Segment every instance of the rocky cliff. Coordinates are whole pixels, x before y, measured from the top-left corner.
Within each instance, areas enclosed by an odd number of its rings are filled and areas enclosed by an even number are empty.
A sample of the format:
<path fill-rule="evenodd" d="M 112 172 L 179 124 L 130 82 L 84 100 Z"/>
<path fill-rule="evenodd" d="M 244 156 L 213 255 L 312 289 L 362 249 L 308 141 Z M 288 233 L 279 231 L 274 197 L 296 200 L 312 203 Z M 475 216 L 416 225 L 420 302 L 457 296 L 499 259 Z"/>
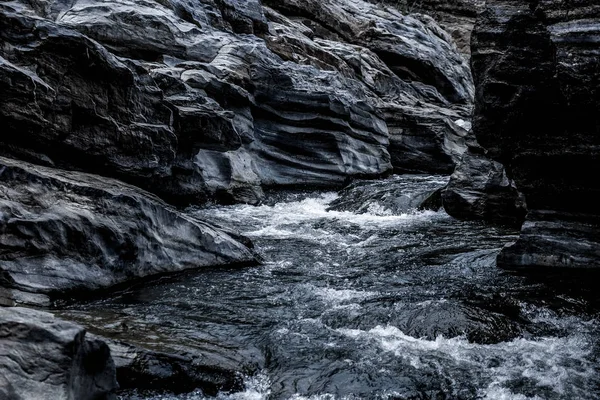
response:
<path fill-rule="evenodd" d="M 0 7 L 0 80 L 2 99 L 0 110 L 2 154 L 49 166 L 82 170 L 127 181 L 176 204 L 200 203 L 208 200 L 258 202 L 264 186 L 312 185 L 325 187 L 342 183 L 348 176 L 375 176 L 391 171 L 450 172 L 464 151 L 468 133 L 454 122 L 469 117 L 473 88 L 468 67 L 456 51 L 450 37 L 430 17 L 401 15 L 398 11 L 360 1 L 258 2 L 215 1 L 182 2 L 177 0 L 163 2 L 126 0 L 95 2 L 4 2 Z"/>
<path fill-rule="evenodd" d="M 420 13 L 428 15 L 434 18 L 453 38 L 459 50 L 464 57 L 468 59 L 471 53 L 471 48 L 470 44 L 472 31 L 476 20 L 477 14 L 483 10 L 486 2 L 485 0 L 383 0 L 383 2 L 393 6 L 405 12 L 412 13 Z M 371 0 L 374 2 L 381 2 L 382 0 Z"/>
<path fill-rule="evenodd" d="M 600 181 L 592 176 L 600 167 L 600 63 L 600 4 L 587 0 L 564 2 L 545 0 L 535 1 L 497 0 L 490 2 L 478 22 L 473 35 L 472 50 L 472 64 L 476 87 L 476 102 L 473 129 L 480 144 L 488 149 L 489 155 L 506 166 L 508 175 L 525 195 L 529 212 L 518 242 L 504 250 L 498 258 L 498 265 L 508 267 L 600 267 L 600 223 L 598 207 L 600 203 Z"/>

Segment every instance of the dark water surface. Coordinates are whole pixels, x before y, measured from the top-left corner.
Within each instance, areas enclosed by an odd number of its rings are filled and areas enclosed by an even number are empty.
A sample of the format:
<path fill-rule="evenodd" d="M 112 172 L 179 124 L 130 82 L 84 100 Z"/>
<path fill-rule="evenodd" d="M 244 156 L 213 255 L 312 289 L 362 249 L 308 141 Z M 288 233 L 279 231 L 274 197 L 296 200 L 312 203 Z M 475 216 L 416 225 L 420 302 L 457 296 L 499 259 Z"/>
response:
<path fill-rule="evenodd" d="M 252 239 L 265 262 L 262 266 L 240 269 L 211 269 L 134 288 L 99 300 L 71 307 L 61 313 L 109 337 L 131 340 L 161 350 L 196 352 L 217 365 L 244 370 L 245 392 L 217 395 L 224 399 L 600 399 L 600 330 L 596 281 L 574 286 L 560 278 L 550 281 L 518 276 L 496 269 L 494 259 L 501 246 L 516 239 L 516 231 L 454 220 L 443 212 L 416 211 L 395 215 L 375 200 L 363 213 L 326 211 L 336 193 L 290 193 L 271 197 L 260 207 L 242 205 L 214 207 L 193 212 L 197 216 L 240 231 Z M 413 188 L 444 184 L 445 177 L 392 177 Z M 204 399 L 200 392 L 184 395 L 127 395 L 123 398 L 182 399 Z"/>

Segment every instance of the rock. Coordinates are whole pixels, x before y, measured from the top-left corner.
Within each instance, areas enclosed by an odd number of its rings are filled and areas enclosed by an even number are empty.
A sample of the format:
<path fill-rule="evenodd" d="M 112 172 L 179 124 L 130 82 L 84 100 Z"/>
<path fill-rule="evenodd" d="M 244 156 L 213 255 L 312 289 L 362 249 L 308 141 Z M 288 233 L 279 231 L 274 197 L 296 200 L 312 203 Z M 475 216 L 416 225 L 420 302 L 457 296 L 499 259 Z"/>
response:
<path fill-rule="evenodd" d="M 421 13 L 426 14 L 434 18 L 440 25 L 445 30 L 452 36 L 460 53 L 468 59 L 471 53 L 470 49 L 471 35 L 475 22 L 478 13 L 484 10 L 485 0 L 421 0 L 417 1 L 413 0 L 384 0 L 384 2 L 396 7 L 403 12 L 408 13 Z"/>
<path fill-rule="evenodd" d="M 115 362 L 117 379 L 121 390 L 134 389 L 141 391 L 150 390 L 167 391 L 174 393 L 183 393 L 201 389 L 204 394 L 215 396 L 219 392 L 225 392 L 240 391 L 243 387 L 240 371 L 226 369 L 217 365 L 207 365 L 200 359 L 191 354 L 175 354 L 150 350 L 118 341 L 107 340 Z"/>
<path fill-rule="evenodd" d="M 454 300 L 443 300 L 441 301 L 427 301 L 413 305 L 406 305 L 405 312 L 394 322 L 399 329 L 408 335 L 418 338 L 426 338 L 430 340 L 435 340 L 440 336 L 447 338 L 464 336 L 472 343 L 489 344 L 512 340 L 522 335 L 523 329 L 515 321 L 503 314 L 479 307 L 464 305 Z"/>
<path fill-rule="evenodd" d="M 470 73 L 466 64 L 457 56 L 448 36 L 429 18 L 422 16 L 404 16 L 392 8 L 384 8 L 357 1 L 343 3 L 338 1 L 320 2 L 315 1 L 307 2 L 284 1 L 271 3 L 276 10 L 265 8 L 270 24 L 271 36 L 265 37 L 269 48 L 285 59 L 339 72 L 360 81 L 374 93 L 377 106 L 383 113 L 390 135 L 389 153 L 395 173 L 451 173 L 472 139 L 468 129 L 464 129 L 455 122 L 470 119 L 472 91 Z M 464 81 L 450 77 L 437 80 L 418 75 L 428 69 L 435 69 L 437 74 L 460 75 Z M 451 81 L 463 95 L 457 97 L 447 95 L 447 81 Z M 416 53 L 411 52 L 403 44 L 416 42 L 423 47 Z M 439 55 L 453 65 L 442 64 L 438 59 Z M 369 30 L 371 26 L 376 26 L 377 30 Z M 411 67 L 420 72 L 410 72 Z M 430 58 L 434 52 L 438 56 Z"/>
<path fill-rule="evenodd" d="M 466 149 L 464 133 L 453 122 L 469 118 L 473 89 L 469 69 L 450 42 L 450 38 L 430 17 L 406 15 L 361 1 L 345 2 L 338 0 L 299 2 L 291 0 L 273 3 L 274 11 L 257 1 L 203 0 L 197 4 L 179 0 L 162 1 L 122 0 L 97 3 L 80 0 L 71 2 L 11 1 L 0 6 L 0 94 L 0 120 L 6 128 L 0 139 L 2 155 L 65 169 L 79 170 L 117 178 L 152 192 L 175 205 L 210 201 L 259 203 L 263 187 L 303 185 L 329 187 L 341 185 L 347 177 L 376 177 L 395 167 L 396 172 L 449 172 Z"/>
<path fill-rule="evenodd" d="M 386 113 L 390 131 L 390 153 L 395 173 L 413 173 L 450 174 L 461 161 L 469 145 L 473 144 L 474 140 L 470 131 L 465 129 L 455 122 L 462 121 L 461 114 L 446 110 L 439 107 L 404 108 L 400 109 L 394 107 L 387 109 Z"/>
<path fill-rule="evenodd" d="M 486 222 L 509 226 L 520 227 L 524 220 L 527 211 L 524 196 L 520 193 L 512 180 L 507 177 L 504 167 L 499 163 L 489 159 L 483 154 L 476 152 L 469 152 L 464 155 L 462 161 L 451 176 L 448 184 L 442 192 L 442 199 L 444 208 L 449 215 L 462 220 L 481 220 Z"/>
<path fill-rule="evenodd" d="M 257 262 L 252 251 L 217 228 L 178 212 L 150 194 L 118 181 L 93 175 L 37 166 L 24 162 L 0 158 L 0 251 L 2 284 L 5 288 L 54 296 L 107 287 L 134 279 L 199 267 L 251 263 Z"/>
<path fill-rule="evenodd" d="M 35 399 L 58 399 L 103 400 L 116 399 L 115 393 L 118 387 L 115 375 L 115 366 L 108 347 L 103 341 L 86 338 L 86 332 L 80 326 L 55 318 L 52 314 L 25 308 L 12 308 L 0 307 L 0 369 L 2 373 L 0 380 L 0 397 L 4 399 L 18 400 Z"/>
<path fill-rule="evenodd" d="M 600 268 L 600 218 L 583 213 L 576 213 L 568 214 L 563 212 L 535 210 L 527 213 L 527 219 L 521 229 L 520 237 L 516 243 L 506 246 L 499 255 L 497 262 L 500 267 L 511 268 L 526 268 L 531 270 L 548 268 L 587 269 L 595 269 Z"/>
<path fill-rule="evenodd" d="M 369 49 L 379 56 L 397 76 L 433 86 L 449 101 L 469 103 L 473 93 L 468 65 L 464 61 L 453 49 L 450 38 L 432 19 L 425 16 L 416 17 L 402 14 L 390 7 L 386 8 L 376 6 L 360 0 L 344 2 L 336 0 L 266 0 L 265 4 L 293 15 L 305 16 L 349 43 L 360 45 Z"/>
<path fill-rule="evenodd" d="M 598 218 L 600 198 L 600 181 L 589 177 L 588 171 L 600 170 L 599 147 L 600 72 L 597 67 L 600 54 L 600 5 L 593 1 L 564 2 L 545 0 L 534 3 L 502 0 L 491 2 L 480 16 L 473 35 L 473 52 L 472 63 L 477 90 L 473 127 L 479 143 L 486 148 L 493 159 L 505 165 L 507 174 L 525 195 L 529 212 L 519 241 L 499 256 L 499 265 L 506 267 L 523 267 L 537 265 L 544 267 L 598 266 L 597 253 L 592 249 L 600 247 Z"/>
<path fill-rule="evenodd" d="M 388 215 L 398 215 L 425 209 L 436 211 L 441 208 L 440 191 L 447 180 L 445 177 L 437 177 L 433 180 L 431 176 L 404 175 L 402 176 L 394 176 L 378 182 L 361 181 L 353 183 L 339 192 L 339 197 L 331 202 L 328 211 L 348 211 L 359 214 L 368 213 Z M 420 181 L 419 190 L 408 189 L 415 186 L 414 181 Z"/>

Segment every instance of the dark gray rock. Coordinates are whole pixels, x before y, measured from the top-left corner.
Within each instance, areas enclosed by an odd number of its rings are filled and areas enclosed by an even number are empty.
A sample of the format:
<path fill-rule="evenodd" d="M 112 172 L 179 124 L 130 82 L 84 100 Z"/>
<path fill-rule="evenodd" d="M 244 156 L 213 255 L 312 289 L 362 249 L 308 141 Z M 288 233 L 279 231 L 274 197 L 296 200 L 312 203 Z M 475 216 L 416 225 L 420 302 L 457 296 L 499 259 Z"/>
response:
<path fill-rule="evenodd" d="M 387 119 L 390 132 L 390 145 L 389 149 L 395 173 L 415 173 L 450 174 L 461 161 L 463 156 L 469 145 L 475 143 L 472 134 L 467 128 L 470 124 L 460 114 L 450 110 L 435 106 L 405 107 L 400 109 L 393 107 L 386 110 Z"/>
<path fill-rule="evenodd" d="M 398 320 L 394 321 L 398 328 L 408 335 L 419 338 L 426 338 L 430 340 L 436 340 L 440 335 L 447 338 L 465 336 L 471 343 L 495 343 L 512 340 L 522 335 L 523 330 L 515 321 L 500 313 L 477 307 L 467 306 L 453 300 L 444 300 L 440 301 L 428 301 L 414 305 L 407 305 L 402 315 Z"/>
<path fill-rule="evenodd" d="M 115 365 L 111 357 L 109 348 L 103 341 L 95 339 L 87 339 L 85 330 L 78 325 L 55 318 L 52 314 L 25 308 L 12 308 L 0 307 L 0 371 L 0 398 L 14 400 L 49 399 L 107 400 L 116 398 L 115 392 L 118 387 L 115 372 Z"/>
<path fill-rule="evenodd" d="M 405 15 L 392 8 L 378 7 L 363 1 L 313 0 L 266 0 L 265 4 L 293 15 L 306 17 L 331 31 L 338 37 L 349 43 L 360 45 L 369 49 L 379 56 L 400 78 L 421 82 L 434 87 L 449 101 L 469 103 L 472 98 L 473 90 L 468 66 L 453 48 L 451 38 L 430 17 Z"/>
<path fill-rule="evenodd" d="M 527 219 L 521 229 L 521 233 L 517 242 L 504 248 L 498 257 L 498 265 L 507 268 L 526 268 L 531 270 L 548 268 L 587 269 L 595 269 L 600 268 L 600 221 L 598 217 L 583 213 L 567 213 L 563 212 L 534 210 L 527 214 Z"/>
<path fill-rule="evenodd" d="M 286 1 L 271 3 L 278 11 L 265 8 L 272 36 L 264 37 L 269 48 L 285 59 L 339 72 L 363 83 L 375 96 L 373 100 L 382 112 L 390 134 L 390 145 L 388 149 L 395 173 L 451 173 L 469 144 L 473 139 L 468 130 L 472 92 L 470 70 L 452 46 L 450 37 L 429 18 L 422 16 L 404 16 L 394 9 L 371 5 L 361 1 L 347 2 L 305 2 Z M 449 74 L 446 78 L 438 80 L 419 74 L 429 69 L 436 70 L 432 75 Z M 447 81 L 452 81 L 456 91 L 464 94 L 457 97 L 447 96 Z M 412 46 L 405 46 L 414 43 L 418 51 L 414 54 Z"/>
<path fill-rule="evenodd" d="M 473 88 L 468 67 L 451 43 L 451 39 L 430 17 L 401 15 L 398 11 L 360 1 L 344 2 L 339 0 L 272 3 L 278 11 L 263 7 L 259 1 L 211 0 L 192 2 L 182 0 L 154 1 L 128 0 L 97 3 L 84 1 L 13 1 L 0 5 L 0 122 L 5 128 L 0 138 L 2 155 L 60 168 L 79 170 L 114 177 L 152 192 L 171 203 L 184 204 L 210 201 L 259 203 L 263 186 L 338 186 L 348 177 L 378 176 L 392 169 L 391 159 L 397 172 L 448 172 L 464 151 L 466 138 L 455 122 L 469 117 Z"/>
<path fill-rule="evenodd" d="M 103 288 L 138 278 L 199 267 L 248 263 L 255 263 L 256 259 L 250 249 L 216 228 L 178 212 L 150 194 L 115 180 L 92 175 L 37 166 L 23 162 L 0 158 L 0 256 L 3 287 L 22 291 L 54 295 L 76 291 Z"/>
<path fill-rule="evenodd" d="M 236 369 L 230 370 L 218 365 L 207 365 L 203 359 L 190 353 L 179 354 L 147 349 L 122 342 L 103 339 L 108 343 L 115 363 L 117 379 L 121 390 L 134 389 L 140 391 L 167 391 L 173 393 L 183 393 L 201 389 L 203 393 L 214 396 L 219 392 L 228 392 L 243 390 L 242 373 Z"/>
<path fill-rule="evenodd" d="M 394 176 L 378 182 L 360 181 L 351 184 L 339 192 L 339 197 L 331 202 L 328 210 L 335 211 L 349 211 L 360 214 L 367 213 L 390 215 L 398 215 L 423 209 L 436 210 L 441 209 L 440 191 L 447 181 L 447 177 L 438 177 L 411 175 Z M 420 181 L 419 190 L 409 189 L 415 186 L 414 181 Z"/>
<path fill-rule="evenodd" d="M 452 175 L 448 184 L 442 192 L 442 199 L 445 210 L 449 215 L 462 220 L 480 220 L 491 223 L 510 226 L 520 227 L 524 220 L 527 211 L 524 196 L 520 193 L 512 180 L 507 177 L 504 167 L 499 163 L 488 158 L 480 152 L 466 152 L 461 162 Z"/>
<path fill-rule="evenodd" d="M 600 56 L 600 5 L 593 1 L 564 2 L 553 0 L 544 0 L 536 2 L 499 0 L 490 2 L 478 20 L 473 36 L 472 63 L 477 90 L 473 128 L 479 143 L 487 149 L 491 157 L 506 167 L 507 175 L 525 195 L 529 212 L 520 240 L 498 257 L 499 265 L 506 267 L 540 266 L 547 267 L 598 266 L 598 254 L 593 249 L 600 247 L 598 218 L 600 199 L 600 180 L 589 177 L 589 171 L 599 171 L 600 127 L 600 74 L 598 60 Z"/>
<path fill-rule="evenodd" d="M 478 13 L 482 11 L 486 2 L 485 0 L 382 0 L 386 3 L 398 8 L 403 12 L 408 13 L 419 13 L 426 14 L 434 18 L 440 25 L 445 30 L 452 36 L 460 53 L 468 59 L 471 53 L 470 49 L 471 35 L 476 19 Z"/>

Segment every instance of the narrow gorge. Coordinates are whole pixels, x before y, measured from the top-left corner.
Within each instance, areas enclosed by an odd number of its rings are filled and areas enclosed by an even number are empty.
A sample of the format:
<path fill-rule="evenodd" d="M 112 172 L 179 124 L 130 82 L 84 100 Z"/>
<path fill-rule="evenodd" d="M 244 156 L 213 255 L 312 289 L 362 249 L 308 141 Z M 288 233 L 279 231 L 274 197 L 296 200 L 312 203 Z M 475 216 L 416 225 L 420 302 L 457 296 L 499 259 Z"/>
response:
<path fill-rule="evenodd" d="M 8 0 L 0 5 L 0 399 L 30 400 L 367 399 L 596 399 L 600 397 L 600 185 L 594 174 L 600 166 L 600 6 L 592 0 Z"/>

